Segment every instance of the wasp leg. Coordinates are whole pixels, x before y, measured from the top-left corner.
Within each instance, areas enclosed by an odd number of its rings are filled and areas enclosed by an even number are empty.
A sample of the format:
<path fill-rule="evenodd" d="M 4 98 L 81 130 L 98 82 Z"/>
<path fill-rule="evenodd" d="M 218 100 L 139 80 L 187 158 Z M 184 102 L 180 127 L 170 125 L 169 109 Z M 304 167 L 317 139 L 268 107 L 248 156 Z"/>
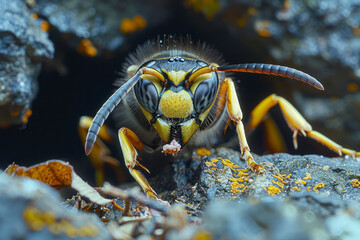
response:
<path fill-rule="evenodd" d="M 125 175 L 122 170 L 118 160 L 110 156 L 111 153 L 104 143 L 101 139 L 107 142 L 113 142 L 113 139 L 105 125 L 103 125 L 100 129 L 99 133 L 99 137 L 96 141 L 92 151 L 89 155 L 90 160 L 95 169 L 96 181 L 97 186 L 103 186 L 104 180 L 104 165 L 109 164 L 116 172 L 118 178 L 120 182 L 125 182 Z M 86 136 L 93 119 L 89 117 L 83 116 L 80 119 L 78 126 L 78 130 L 82 143 L 84 144 L 86 140 Z"/>
<path fill-rule="evenodd" d="M 257 105 L 251 113 L 251 120 L 249 126 L 249 130 L 257 127 L 264 117 L 269 110 L 269 109 L 278 104 L 289 127 L 293 132 L 293 143 L 296 150 L 297 146 L 297 136 L 299 132 L 304 136 L 307 136 L 324 145 L 340 155 L 345 154 L 353 157 L 360 156 L 360 152 L 356 152 L 352 150 L 345 148 L 331 140 L 322 134 L 316 131 L 312 130 L 312 127 L 301 115 L 287 100 L 282 97 L 272 94 L 266 98 L 261 102 Z"/>
<path fill-rule="evenodd" d="M 138 156 L 137 150 L 144 151 L 144 146 L 140 140 L 134 132 L 127 128 L 124 127 L 119 130 L 118 135 L 123 154 L 125 163 L 127 168 L 128 168 L 130 173 L 139 184 L 148 197 L 155 199 L 157 199 L 157 195 L 155 191 L 151 187 L 147 180 L 140 171 L 133 168 L 137 165 L 143 168 L 148 171 L 146 168 L 139 164 L 137 160 Z"/>
<path fill-rule="evenodd" d="M 232 121 L 236 122 L 236 130 L 238 137 L 241 150 L 241 154 L 242 158 L 246 160 L 250 168 L 254 171 L 261 173 L 265 173 L 265 169 L 261 165 L 257 164 L 251 154 L 250 149 L 248 145 L 243 124 L 241 120 L 242 120 L 242 113 L 238 99 L 233 81 L 229 78 L 225 78 L 222 83 L 220 89 L 219 94 L 222 99 L 226 98 L 227 110 L 230 117 Z"/>

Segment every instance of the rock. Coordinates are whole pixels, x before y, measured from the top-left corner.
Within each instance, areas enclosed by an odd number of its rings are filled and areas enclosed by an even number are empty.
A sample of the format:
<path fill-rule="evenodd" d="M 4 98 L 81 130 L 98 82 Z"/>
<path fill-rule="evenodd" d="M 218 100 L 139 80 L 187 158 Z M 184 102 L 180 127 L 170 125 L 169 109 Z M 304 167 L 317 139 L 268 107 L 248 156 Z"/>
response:
<path fill-rule="evenodd" d="M 239 152 L 226 148 L 212 149 L 210 156 L 206 156 L 200 161 L 201 157 L 194 152 L 191 159 L 178 159 L 169 167 L 160 173 L 161 178 L 154 178 L 155 190 L 163 189 L 174 183 L 172 188 L 159 195 L 166 200 L 179 203 L 186 209 L 192 221 L 201 223 L 195 232 L 193 236 L 210 236 L 214 239 L 226 238 L 235 239 L 329 239 L 356 239 L 360 222 L 360 181 L 360 158 L 354 159 L 349 157 L 341 158 L 330 158 L 318 155 L 307 155 L 301 156 L 281 153 L 261 156 L 255 155 L 255 160 L 263 165 L 268 173 L 259 176 L 248 170 L 245 162 L 241 160 Z M 184 169 L 180 166 L 191 166 L 190 162 L 197 167 L 194 174 L 178 174 Z M 167 184 L 162 184 L 156 181 L 168 178 Z M 188 167 L 185 172 L 190 171 Z"/>
<path fill-rule="evenodd" d="M 360 211 L 359 204 L 331 214 L 328 218 L 324 218 L 313 211 L 299 206 L 296 202 L 292 200 L 284 202 L 275 200 L 270 201 L 250 202 L 245 201 L 237 202 L 234 201 L 226 203 L 219 201 L 212 202 L 207 208 L 203 217 L 203 223 L 199 228 L 197 234 L 206 234 L 210 236 L 214 239 L 252 239 L 256 240 L 267 239 L 271 240 L 300 239 L 318 240 L 329 239 L 356 239 L 359 233 L 359 227 L 360 221 L 359 216 L 350 211 L 356 211 L 357 214 Z M 327 205 L 326 201 L 322 204 Z"/>
<path fill-rule="evenodd" d="M 47 18 L 53 27 L 62 34 L 68 34 L 63 38 L 71 46 L 79 51 L 79 47 L 82 39 L 89 39 L 96 49 L 96 54 L 88 56 L 95 56 L 105 50 L 115 51 L 126 43 L 126 35 L 146 28 L 155 26 L 169 17 L 170 10 L 172 9 L 166 1 L 158 0 L 149 2 L 147 1 L 137 1 L 135 5 L 132 1 L 119 2 L 112 0 L 100 1 L 92 0 L 84 2 L 80 0 L 70 1 L 42 0 L 37 0 L 33 8 L 35 12 Z M 131 26 L 136 23 L 137 18 L 142 22 L 143 26 Z M 163 14 L 153 14 L 154 5 L 157 11 Z M 125 29 L 121 30 L 121 24 L 129 25 Z M 135 15 L 138 16 L 133 22 Z"/>
<path fill-rule="evenodd" d="M 2 239 L 112 239 L 107 229 L 95 215 L 87 214 L 65 208 L 61 205 L 61 201 L 58 192 L 46 185 L 38 181 L 26 178 L 12 177 L 2 173 L 0 176 L 0 228 Z"/>
<path fill-rule="evenodd" d="M 179 159 L 173 164 L 162 172 L 160 180 L 168 180 L 162 183 L 157 177 L 153 180 L 155 189 L 161 192 L 169 186 L 174 186 L 161 194 L 166 200 L 182 202 L 197 213 L 199 209 L 204 209 L 207 203 L 214 199 L 224 199 L 228 201 L 234 199 L 244 200 L 249 199 L 255 199 L 259 201 L 269 199 L 277 199 L 281 201 L 288 199 L 300 199 L 315 196 L 324 196 L 333 201 L 344 200 L 359 201 L 359 188 L 353 186 L 350 181 L 360 179 L 360 160 L 348 157 L 342 158 L 329 158 L 317 155 L 308 155 L 300 156 L 281 153 L 271 155 L 259 156 L 255 155 L 255 160 L 264 166 L 267 173 L 260 176 L 247 169 L 247 164 L 240 159 L 240 153 L 226 148 L 219 148 L 212 151 L 211 155 L 204 157 L 200 164 L 199 157 L 195 152 L 191 160 Z M 198 162 L 198 166 L 194 175 L 178 174 L 184 169 L 178 166 L 192 161 Z M 311 202 L 304 207 L 312 208 Z M 334 202 L 335 208 L 338 204 Z M 191 167 L 186 170 L 190 171 Z"/>
<path fill-rule="evenodd" d="M 0 33 L 1 33 L 0 42 L 0 127 L 5 127 L 14 124 L 19 124 L 26 123 L 28 118 L 31 113 L 29 110 L 38 90 L 37 78 L 41 67 L 41 62 L 52 58 L 54 53 L 54 47 L 52 43 L 48 38 L 48 34 L 40 29 L 40 25 L 41 21 L 33 18 L 28 10 L 24 1 L 16 0 L 0 0 Z"/>

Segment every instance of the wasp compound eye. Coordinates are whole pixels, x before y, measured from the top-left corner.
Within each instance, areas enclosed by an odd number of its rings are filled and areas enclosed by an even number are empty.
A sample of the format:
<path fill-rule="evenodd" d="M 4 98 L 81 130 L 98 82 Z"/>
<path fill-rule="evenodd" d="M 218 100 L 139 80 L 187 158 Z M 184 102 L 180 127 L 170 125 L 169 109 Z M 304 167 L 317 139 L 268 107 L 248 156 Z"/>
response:
<path fill-rule="evenodd" d="M 138 82 L 134 87 L 135 94 L 138 101 L 143 108 L 151 113 L 153 113 L 157 110 L 158 106 L 158 94 L 156 88 L 153 83 L 148 80 L 141 78 Z"/>
<path fill-rule="evenodd" d="M 213 101 L 216 95 L 218 87 L 218 80 L 217 75 L 213 73 L 211 77 L 201 82 L 197 88 L 196 89 L 194 95 L 194 106 L 195 110 L 197 113 L 201 113 L 208 109 Z"/>

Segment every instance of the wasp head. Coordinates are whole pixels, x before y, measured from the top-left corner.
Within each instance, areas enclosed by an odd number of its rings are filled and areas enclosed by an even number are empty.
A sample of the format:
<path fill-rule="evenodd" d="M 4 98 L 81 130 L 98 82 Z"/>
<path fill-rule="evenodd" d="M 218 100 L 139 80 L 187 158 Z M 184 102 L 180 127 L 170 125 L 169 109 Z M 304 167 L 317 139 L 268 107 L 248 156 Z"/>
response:
<path fill-rule="evenodd" d="M 216 72 L 211 72 L 202 74 L 194 78 L 190 76 L 199 69 L 209 65 L 207 63 L 188 58 L 176 57 L 170 57 L 170 58 L 154 60 L 144 64 L 143 66 L 154 70 L 157 74 L 143 74 L 138 82 L 134 87 L 136 98 L 144 115 L 166 144 L 175 140 L 182 147 L 188 142 L 207 116 L 216 99 L 220 83 Z M 192 79 L 191 84 L 188 78 Z"/>

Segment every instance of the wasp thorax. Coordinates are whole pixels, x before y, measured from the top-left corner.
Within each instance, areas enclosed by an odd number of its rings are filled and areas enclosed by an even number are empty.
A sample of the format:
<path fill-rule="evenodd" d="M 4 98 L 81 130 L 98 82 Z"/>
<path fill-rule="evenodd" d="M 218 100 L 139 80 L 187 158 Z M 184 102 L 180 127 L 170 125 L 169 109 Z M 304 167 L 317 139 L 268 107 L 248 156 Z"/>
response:
<path fill-rule="evenodd" d="M 184 90 L 177 92 L 173 92 L 172 90 L 169 90 L 165 91 L 160 100 L 159 105 L 159 111 L 167 118 L 187 118 L 193 111 L 193 102 L 188 92 Z"/>

